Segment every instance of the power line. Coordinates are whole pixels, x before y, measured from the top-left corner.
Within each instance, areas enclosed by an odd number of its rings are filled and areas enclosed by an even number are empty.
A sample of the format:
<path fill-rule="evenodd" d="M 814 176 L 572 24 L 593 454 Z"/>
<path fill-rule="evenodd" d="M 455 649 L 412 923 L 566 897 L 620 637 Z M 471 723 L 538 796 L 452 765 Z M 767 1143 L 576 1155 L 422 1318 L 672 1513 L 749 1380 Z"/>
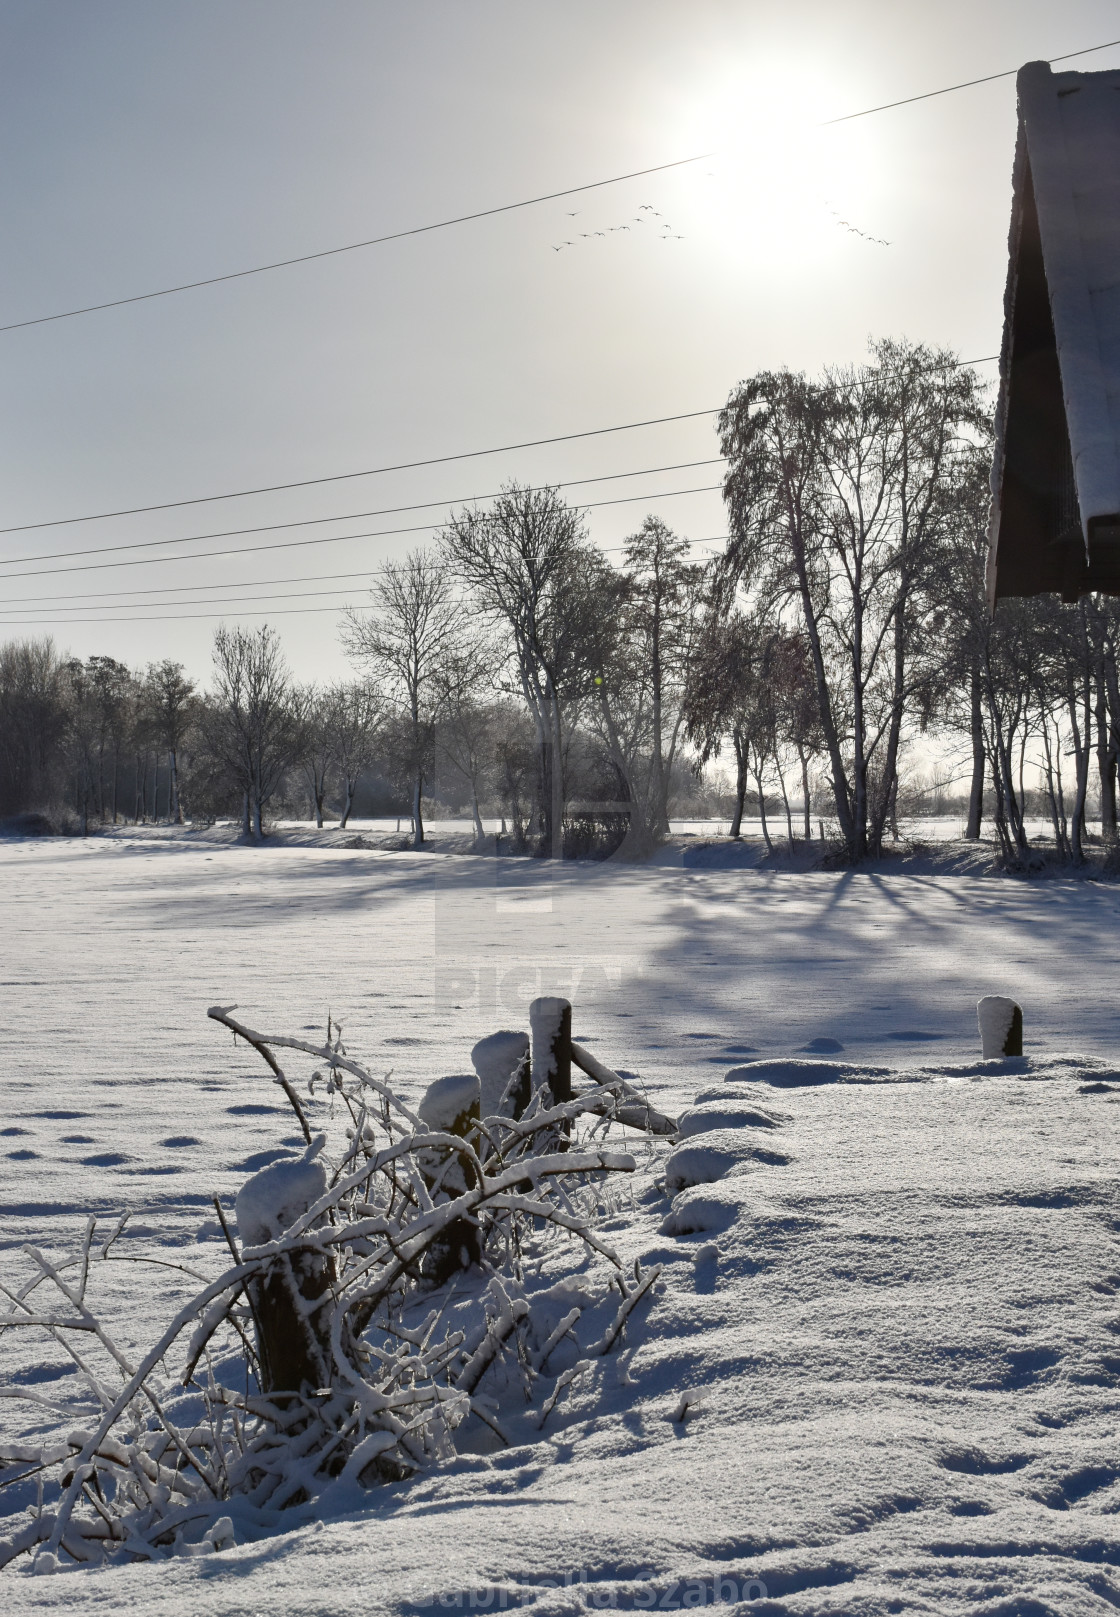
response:
<path fill-rule="evenodd" d="M 498 497 L 500 491 L 453 497 L 390 508 L 383 508 L 268 524 L 164 539 L 105 545 L 83 549 L 0 559 L 0 565 L 9 565 L 132 550 L 157 548 L 250 534 L 287 530 L 330 523 L 409 513 L 438 506 L 462 505 Z M 717 464 L 724 458 L 719 457 L 573 480 L 534 487 L 534 493 L 544 487 L 565 488 Z"/>
<path fill-rule="evenodd" d="M 0 325 L 0 333 L 41 325 L 178 294 L 336 256 L 485 219 L 692 164 L 717 154 L 707 152 L 568 188 L 343 245 L 147 292 Z M 822 121 L 817 127 L 826 127 L 955 92 L 962 89 L 1014 76 L 1018 69 L 1011 69 Z M 1120 45 L 1120 39 L 1047 59 L 1051 64 Z"/>
<path fill-rule="evenodd" d="M 366 568 L 357 571 L 323 575 L 298 575 L 282 578 L 249 580 L 242 586 L 222 584 L 211 585 L 194 583 L 177 586 L 156 586 L 142 589 L 95 591 L 81 591 L 66 595 L 49 595 L 9 598 L 3 605 L 8 609 L 44 602 L 57 604 L 65 602 L 102 599 L 106 597 L 171 595 L 198 590 L 214 590 L 227 588 L 345 580 L 366 579 L 376 575 L 377 569 Z M 111 599 L 106 604 L 110 610 L 120 603 Z M 150 602 L 151 606 L 173 603 Z"/>
<path fill-rule="evenodd" d="M 190 583 L 178 586 L 158 586 L 127 590 L 81 591 L 66 595 L 47 595 L 9 598 L 3 605 L 7 609 L 30 607 L 43 602 L 53 605 L 61 603 L 115 597 L 105 603 L 107 610 L 128 604 L 115 598 L 127 596 L 173 595 L 197 591 L 301 583 L 320 583 L 369 579 L 381 575 L 383 569 L 369 567 L 355 571 L 330 574 L 300 575 L 278 578 L 247 580 L 240 584 L 225 583 L 209 584 Z M 608 553 L 628 548 L 623 546 L 597 547 Z M 708 542 L 707 540 L 686 540 L 687 544 Z M 161 605 L 174 603 L 160 601 L 146 604 Z"/>
<path fill-rule="evenodd" d="M 220 611 L 211 613 L 189 613 L 137 618 L 76 618 L 51 620 L 54 624 L 61 625 L 87 624 L 93 626 L 116 623 L 163 622 L 190 621 L 194 619 L 212 619 L 229 617 L 229 613 Z M 237 617 L 273 617 L 342 611 L 342 606 L 280 609 L 276 612 L 251 612 L 237 613 Z M 11 627 L 30 627 L 24 619 L 0 619 L 0 626 Z M 368 610 L 361 606 L 358 610 Z"/>
<path fill-rule="evenodd" d="M 0 326 L 0 333 L 58 321 L 150 300 L 265 273 L 404 239 L 515 211 L 688 165 L 714 156 L 711 151 L 693 156 L 466 214 L 364 240 L 173 286 Z"/>
<path fill-rule="evenodd" d="M 113 602 L 102 608 L 91 605 L 88 609 L 72 605 L 69 610 L 88 610 L 92 612 L 103 610 L 130 610 L 133 604 L 139 609 L 165 605 L 200 606 L 247 602 L 252 603 L 271 600 L 345 595 L 351 592 L 342 587 L 332 589 L 291 591 L 274 594 L 233 594 L 215 599 L 204 598 L 179 602 Z M 48 606 L 26 607 L 24 615 L 31 616 L 50 615 L 52 608 Z M 382 569 L 371 569 L 361 576 L 373 579 L 381 575 Z M 6 609 L 11 610 L 17 603 L 6 603 Z M 100 621 L 94 617 L 82 621 Z M 223 586 L 209 586 L 214 590 Z M 235 590 L 240 586 L 227 586 Z M 131 621 L 126 619 L 118 621 Z"/>
<path fill-rule="evenodd" d="M 228 547 L 208 552 L 195 552 L 179 556 L 151 556 L 108 562 L 85 563 L 59 568 L 32 569 L 20 574 L 9 575 L 10 580 L 44 576 L 59 576 L 70 573 L 143 566 L 234 555 L 249 555 L 267 551 L 342 543 L 354 540 L 401 536 L 415 533 L 430 532 L 443 526 L 444 522 L 431 522 L 390 530 L 382 530 L 298 540 L 280 541 L 262 545 Z M 624 503 L 640 503 L 689 494 L 719 490 L 723 485 L 717 484 L 702 487 L 628 496 L 610 500 L 580 503 L 576 509 L 589 510 Z"/>
<path fill-rule="evenodd" d="M 273 485 L 263 486 L 142 506 L 9 526 L 0 528 L 0 535 L 38 530 L 118 517 L 180 508 L 267 493 L 279 492 L 407 470 L 420 469 L 452 462 L 562 443 L 719 414 L 720 406 L 672 415 L 483 449 Z M 973 359 L 953 361 L 950 368 L 965 368 L 998 360 L 998 354 Z M 34 558 L 0 558 L 0 564 L 9 565 Z M 125 547 L 111 546 L 107 549 L 119 549 Z"/>
<path fill-rule="evenodd" d="M 52 623 L 60 625 L 97 625 L 113 623 L 170 622 L 223 618 L 231 615 L 225 610 L 215 612 L 170 614 L 120 618 L 97 617 L 50 619 Z M 281 609 L 274 611 L 238 613 L 238 617 L 276 617 L 309 613 L 338 612 L 348 609 L 348 602 L 337 606 L 309 608 Z M 686 541 L 691 545 L 726 543 L 727 534 Z M 0 619 L 0 626 L 31 627 L 25 619 Z M 624 550 L 626 546 L 598 547 L 606 554 Z M 361 575 L 372 579 L 381 575 L 383 570 L 377 569 Z M 353 610 L 372 610 L 372 606 L 358 605 Z M 270 597 L 244 597 L 245 600 L 270 599 Z M 322 593 L 344 594 L 344 591 Z M 209 603 L 182 603 L 188 605 Z"/>
<path fill-rule="evenodd" d="M 696 418 L 717 413 L 722 406 L 712 408 L 528 441 L 350 472 L 141 506 L 0 528 L 0 534 L 31 531 L 91 521 L 179 508 L 307 487 L 400 471 L 425 468 L 457 461 L 539 447 Z"/>
<path fill-rule="evenodd" d="M 826 127 L 872 115 L 876 113 L 938 97 L 966 88 L 1016 76 L 1020 69 L 1014 68 L 909 97 L 822 121 L 817 127 Z M 1049 65 L 1087 54 L 1091 54 L 1120 44 L 1119 39 L 1047 59 Z"/>

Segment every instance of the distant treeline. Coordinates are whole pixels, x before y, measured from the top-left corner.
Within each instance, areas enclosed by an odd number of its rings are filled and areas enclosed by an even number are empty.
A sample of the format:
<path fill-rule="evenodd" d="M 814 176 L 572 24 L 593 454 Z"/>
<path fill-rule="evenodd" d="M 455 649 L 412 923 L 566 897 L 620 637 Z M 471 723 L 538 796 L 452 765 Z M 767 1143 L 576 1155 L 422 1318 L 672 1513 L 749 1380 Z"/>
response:
<path fill-rule="evenodd" d="M 810 379 L 787 372 L 763 373 L 736 387 L 719 420 L 730 537 L 725 554 L 702 564 L 658 517 L 647 518 L 614 568 L 556 490 L 509 485 L 490 505 L 454 514 L 434 547 L 379 570 L 368 609 L 346 612 L 340 630 L 355 678 L 325 687 L 292 680 L 273 629 L 221 628 L 214 637 L 212 676 L 201 690 L 171 661 L 137 672 L 109 657 L 65 658 L 45 639 L 0 647 L 0 817 L 39 810 L 84 828 L 109 821 L 237 816 L 254 836 L 280 811 L 346 821 L 355 812 L 407 813 L 419 844 L 432 803 L 469 813 L 481 839 L 483 814 L 502 815 L 511 845 L 546 854 L 651 848 L 676 815 L 728 812 L 734 836 L 752 803 L 770 841 L 774 811 L 791 843 L 826 817 L 853 860 L 878 853 L 902 816 L 961 790 L 969 837 L 989 815 L 1008 860 L 1027 852 L 1026 811 L 1047 813 L 1057 848 L 1074 863 L 1084 859 L 1090 795 L 1099 803 L 1103 840 L 1115 843 L 1120 611 L 1110 598 L 1010 600 L 989 614 L 984 583 L 991 427 L 981 381 L 949 353 L 884 341 L 866 365 Z M 942 782 L 907 780 L 905 760 L 923 734 L 960 762 Z M 720 798 L 711 765 L 726 759 L 731 789 Z"/>

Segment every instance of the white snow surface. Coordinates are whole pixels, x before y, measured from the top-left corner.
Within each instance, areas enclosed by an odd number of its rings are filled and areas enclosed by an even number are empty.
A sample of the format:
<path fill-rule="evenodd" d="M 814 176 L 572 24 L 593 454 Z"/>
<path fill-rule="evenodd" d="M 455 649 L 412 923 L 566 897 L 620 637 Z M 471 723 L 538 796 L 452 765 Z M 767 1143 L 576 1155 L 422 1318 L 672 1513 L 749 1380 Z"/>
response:
<path fill-rule="evenodd" d="M 340 1501 L 333 1513 L 274 1537 L 162 1563 L 30 1577 L 19 1562 L 2 1575 L 5 1613 L 317 1614 L 461 1610 L 525 1606 L 545 1615 L 604 1607 L 680 1609 L 734 1587 L 742 1611 L 869 1617 L 898 1610 L 990 1617 L 1083 1617 L 1120 1605 L 1120 1116 L 1119 891 L 1106 885 L 844 872 L 811 874 L 687 868 L 563 867 L 340 849 L 220 846 L 186 834 L 0 843 L 4 912 L 0 1031 L 5 1087 L 0 1269 L 11 1273 L 24 1240 L 57 1252 L 78 1239 L 87 1213 L 132 1209 L 126 1248 L 213 1275 L 229 1262 L 208 1198 L 230 1201 L 249 1175 L 304 1148 L 294 1116 L 253 1053 L 205 1018 L 208 1004 L 236 1001 L 249 1026 L 321 1040 L 329 1011 L 349 1050 L 416 1100 L 434 1077 L 462 1069 L 473 1043 L 498 1027 L 528 1026 L 527 1003 L 541 993 L 572 998 L 575 1036 L 611 1065 L 638 1073 L 657 1107 L 688 1118 L 687 1140 L 637 1145 L 640 1168 L 600 1231 L 628 1264 L 663 1265 L 659 1289 L 633 1314 L 624 1345 L 574 1378 L 543 1430 L 524 1402 L 501 1407 L 512 1446 L 481 1434 L 441 1470 Z M 197 1283 L 172 1268 L 106 1264 L 97 1289 L 127 1352 L 147 1347 Z M 0 1337 L 2 1381 L 66 1406 L 75 1379 L 30 1330 Z M 985 993 L 1013 994 L 1026 1011 L 1026 1058 L 985 1062 L 977 1051 L 975 1001 Z M 727 1157 L 719 1178 L 670 1193 L 665 1164 L 692 1147 Z M 576 1258 L 555 1289 L 556 1318 L 583 1302 Z M 304 1101 L 313 1130 L 340 1126 L 322 1086 Z M 40 1417 L 4 1397 L 3 1432 L 31 1431 Z M 549 1368 L 556 1377 L 573 1363 L 560 1346 Z"/>

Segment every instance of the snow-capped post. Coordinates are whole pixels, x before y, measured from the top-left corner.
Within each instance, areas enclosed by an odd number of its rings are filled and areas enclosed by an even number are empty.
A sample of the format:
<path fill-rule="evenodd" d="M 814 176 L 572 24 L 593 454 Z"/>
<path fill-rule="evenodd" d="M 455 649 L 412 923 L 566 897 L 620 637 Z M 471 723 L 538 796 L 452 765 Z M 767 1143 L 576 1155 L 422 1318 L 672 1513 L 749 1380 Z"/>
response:
<path fill-rule="evenodd" d="M 530 1037 L 522 1031 L 501 1030 L 478 1041 L 471 1050 L 471 1059 L 481 1085 L 481 1114 L 483 1118 L 499 1113 L 519 1119 L 528 1101 Z"/>
<path fill-rule="evenodd" d="M 302 1387 L 319 1388 L 330 1380 L 331 1355 L 326 1312 L 308 1309 L 307 1304 L 320 1298 L 329 1288 L 334 1277 L 334 1261 L 315 1240 L 315 1232 L 309 1231 L 309 1245 L 290 1248 L 269 1262 L 264 1271 L 247 1282 L 257 1334 L 262 1390 L 266 1395 L 298 1394 Z M 280 1240 L 288 1229 L 321 1198 L 327 1188 L 327 1173 L 316 1157 L 325 1137 L 321 1135 L 301 1158 L 288 1157 L 270 1164 L 247 1180 L 237 1195 L 235 1205 L 239 1235 L 246 1252 Z"/>
<path fill-rule="evenodd" d="M 441 1077 L 429 1085 L 417 1109 L 422 1122 L 434 1131 L 451 1134 L 473 1145 L 478 1143 L 480 1112 L 480 1080 L 475 1073 Z M 433 1243 L 424 1269 L 438 1285 L 457 1269 L 467 1269 L 481 1260 L 481 1248 L 477 1222 L 458 1217 L 450 1224 L 438 1243 Z M 457 1197 L 476 1185 L 478 1175 L 468 1152 L 456 1153 L 454 1161 L 449 1150 L 426 1151 L 421 1159 L 421 1169 L 430 1192 L 435 1196 Z"/>
<path fill-rule="evenodd" d="M 534 1092 L 547 1082 L 555 1106 L 572 1100 L 571 1047 L 572 1006 L 569 1001 L 559 997 L 541 996 L 530 1003 L 530 1015 L 532 1059 L 531 1072 L 531 1085 Z"/>
<path fill-rule="evenodd" d="M 1005 996 L 986 996 L 977 1002 L 977 1016 L 982 1045 L 982 1056 L 986 1059 L 1021 1057 L 1023 1053 L 1023 1013 L 1018 1003 Z"/>

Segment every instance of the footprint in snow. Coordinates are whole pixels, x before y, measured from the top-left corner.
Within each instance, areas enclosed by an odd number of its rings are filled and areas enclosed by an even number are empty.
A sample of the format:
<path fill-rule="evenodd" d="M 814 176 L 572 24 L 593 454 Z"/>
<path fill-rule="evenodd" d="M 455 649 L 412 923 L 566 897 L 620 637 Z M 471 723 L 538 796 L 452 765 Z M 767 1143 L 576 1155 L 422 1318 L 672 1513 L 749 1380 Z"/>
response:
<path fill-rule="evenodd" d="M 271 1149 L 252 1154 L 234 1166 L 238 1171 L 254 1172 L 288 1155 L 288 1151 L 284 1149 Z"/>
<path fill-rule="evenodd" d="M 1009 1456 L 994 1458 L 975 1448 L 960 1448 L 947 1451 L 939 1457 L 939 1462 L 945 1469 L 960 1474 L 984 1476 L 1006 1474 L 1018 1471 L 1028 1465 L 1033 1457 L 1025 1454 L 1014 1454 Z"/>

